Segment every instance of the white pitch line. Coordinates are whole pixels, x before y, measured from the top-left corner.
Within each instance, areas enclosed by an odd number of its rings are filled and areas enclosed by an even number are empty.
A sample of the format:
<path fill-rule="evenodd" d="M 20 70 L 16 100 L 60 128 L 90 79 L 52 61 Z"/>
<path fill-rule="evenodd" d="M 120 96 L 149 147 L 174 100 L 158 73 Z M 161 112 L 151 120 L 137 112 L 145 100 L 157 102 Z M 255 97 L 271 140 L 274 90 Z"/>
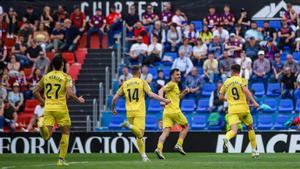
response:
<path fill-rule="evenodd" d="M 5 166 L 0 169 L 5 169 L 16 168 L 16 166 Z"/>
<path fill-rule="evenodd" d="M 54 163 L 50 163 L 52 164 L 44 164 L 32 165 L 28 165 L 25 167 L 43 167 L 52 166 L 56 166 L 56 164 Z M 76 164 L 74 165 L 79 164 L 86 164 L 90 162 L 87 161 L 78 162 L 80 161 L 74 161 L 76 162 L 68 162 L 68 164 L 72 165 Z M 16 166 L 5 166 L 0 169 L 7 169 L 16 168 Z"/>

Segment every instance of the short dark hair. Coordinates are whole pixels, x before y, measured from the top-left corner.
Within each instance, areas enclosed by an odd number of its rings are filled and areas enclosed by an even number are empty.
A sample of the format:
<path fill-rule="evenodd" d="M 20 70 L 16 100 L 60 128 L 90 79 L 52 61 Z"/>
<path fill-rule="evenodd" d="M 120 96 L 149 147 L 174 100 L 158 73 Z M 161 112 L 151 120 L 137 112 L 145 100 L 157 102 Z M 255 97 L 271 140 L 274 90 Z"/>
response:
<path fill-rule="evenodd" d="M 181 70 L 177 69 L 176 67 L 174 70 L 173 68 L 170 72 L 170 77 L 175 73 Z"/>
<path fill-rule="evenodd" d="M 52 60 L 51 65 L 54 69 L 55 70 L 60 70 L 60 69 L 64 64 L 64 60 L 62 56 L 60 55 L 55 56 Z"/>
<path fill-rule="evenodd" d="M 235 73 L 240 73 L 241 67 L 239 64 L 233 64 L 231 67 L 231 71 Z"/>
<path fill-rule="evenodd" d="M 133 74 L 135 74 L 139 72 L 140 70 L 140 66 L 138 65 L 134 65 L 131 67 L 132 73 Z"/>

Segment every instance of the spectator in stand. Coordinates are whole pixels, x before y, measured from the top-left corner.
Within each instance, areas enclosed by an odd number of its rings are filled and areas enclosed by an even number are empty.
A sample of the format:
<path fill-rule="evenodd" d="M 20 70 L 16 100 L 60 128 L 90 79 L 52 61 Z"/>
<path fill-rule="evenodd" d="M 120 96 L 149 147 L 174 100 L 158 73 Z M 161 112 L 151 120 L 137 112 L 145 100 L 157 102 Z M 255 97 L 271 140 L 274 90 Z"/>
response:
<path fill-rule="evenodd" d="M 22 111 L 24 107 L 23 102 L 24 104 L 24 97 L 22 92 L 20 92 L 20 86 L 18 82 L 15 82 L 13 85 L 13 87 L 12 91 L 8 93 L 8 99 L 9 103 L 14 109 L 14 111 L 18 112 L 18 113 Z"/>
<path fill-rule="evenodd" d="M 8 70 L 9 72 L 9 76 L 12 77 L 16 77 L 20 74 L 19 73 L 21 66 L 20 62 L 18 62 L 15 55 L 11 55 L 10 60 L 10 61 L 7 65 Z"/>
<path fill-rule="evenodd" d="M 209 29 L 209 30 L 214 31 L 215 28 L 219 21 L 219 18 L 216 13 L 216 8 L 214 6 L 210 6 L 208 10 L 208 15 L 204 17 L 203 21 L 204 25 L 207 25 Z"/>
<path fill-rule="evenodd" d="M 271 67 L 270 61 L 266 58 L 265 57 L 265 52 L 262 50 L 261 49 L 258 53 L 258 59 L 255 60 L 253 66 L 253 70 L 252 81 L 256 82 L 261 81 L 264 83 L 265 89 L 267 89 L 267 83 L 270 78 L 271 69 L 270 65 Z"/>
<path fill-rule="evenodd" d="M 291 72 L 289 67 L 285 67 L 287 68 L 284 68 L 284 74 L 281 80 L 281 97 L 284 99 L 288 98 L 293 99 L 294 99 L 294 91 L 297 87 L 296 78 L 295 74 Z"/>
<path fill-rule="evenodd" d="M 208 29 L 207 25 L 204 25 L 201 31 L 200 33 L 199 31 L 199 39 L 201 39 L 204 43 L 209 44 L 213 38 L 212 32 Z"/>
<path fill-rule="evenodd" d="M 3 131 L 3 126 L 4 124 L 9 127 L 10 131 L 13 132 L 16 130 L 17 125 L 16 121 L 17 121 L 18 116 L 14 108 L 9 104 L 8 100 L 4 100 L 4 102 L 0 104 L 1 109 L 0 114 L 0 132 Z"/>
<path fill-rule="evenodd" d="M 170 29 L 168 30 L 167 37 L 166 51 L 170 51 L 174 52 L 177 51 L 178 48 L 182 40 L 182 36 L 181 31 L 180 32 L 177 28 L 176 30 L 177 25 L 176 23 L 172 23 Z"/>
<path fill-rule="evenodd" d="M 2 80 L 1 78 L 4 87 L 8 90 L 12 90 L 11 86 L 9 82 L 9 72 L 8 68 L 5 68 L 3 71 Z"/>
<path fill-rule="evenodd" d="M 5 15 L 5 19 L 7 26 L 7 38 L 14 38 L 14 35 L 16 31 L 17 27 L 17 15 L 16 11 L 12 8 L 10 8 L 8 13 L 9 14 Z"/>
<path fill-rule="evenodd" d="M 141 36 L 139 36 L 137 40 L 137 43 L 133 44 L 130 49 L 129 55 L 130 57 L 130 61 L 131 63 L 135 62 L 142 63 L 147 53 L 148 48 L 147 44 L 143 43 L 143 37 Z"/>
<path fill-rule="evenodd" d="M 90 48 L 90 41 L 91 36 L 93 33 L 97 33 L 99 38 L 99 44 L 101 49 L 102 47 L 103 41 L 104 29 L 106 25 L 106 21 L 103 15 L 102 14 L 102 10 L 98 8 L 97 7 L 95 15 L 90 19 L 89 24 L 90 27 L 88 31 L 87 32 L 87 42 L 86 47 L 89 48 Z"/>
<path fill-rule="evenodd" d="M 235 58 L 239 58 L 243 47 L 243 45 L 239 40 L 234 33 L 230 33 L 230 37 L 228 41 L 225 43 L 225 47 L 224 48 L 229 51 L 229 55 Z"/>
<path fill-rule="evenodd" d="M 148 56 L 144 59 L 143 64 L 148 65 L 150 65 L 161 60 L 162 50 L 162 44 L 159 43 L 158 40 L 157 36 L 153 36 L 152 38 L 152 42 L 148 47 L 147 54 Z"/>
<path fill-rule="evenodd" d="M 24 66 L 28 64 L 28 59 L 27 61 L 26 55 L 27 45 L 24 39 L 24 37 L 20 36 L 19 36 L 16 41 L 15 45 L 12 48 L 11 53 L 13 53 L 17 58 L 17 60 L 20 60 L 21 66 Z"/>
<path fill-rule="evenodd" d="M 295 32 L 293 32 L 292 28 L 287 24 L 287 20 L 282 20 L 282 26 L 279 31 L 278 33 L 279 41 L 278 47 L 282 52 L 285 46 L 289 47 L 289 49 L 293 49 L 293 39 L 295 36 Z"/>
<path fill-rule="evenodd" d="M 300 68 L 299 65 L 297 61 L 293 59 L 293 55 L 289 54 L 287 54 L 287 60 L 285 64 L 284 63 L 284 68 L 289 67 L 291 72 L 291 73 L 295 74 L 296 77 L 300 72 Z"/>
<path fill-rule="evenodd" d="M 173 15 L 171 10 L 172 8 L 171 9 L 171 4 L 170 2 L 166 2 L 166 4 L 165 2 L 163 6 L 163 10 L 160 14 L 160 20 L 162 23 L 162 28 L 166 30 L 166 28 L 167 30 L 172 23 L 172 19 Z"/>
<path fill-rule="evenodd" d="M 30 62 L 30 66 L 32 66 L 34 62 L 35 62 L 39 55 L 39 54 L 42 50 L 42 48 L 36 44 L 35 40 L 31 40 L 30 42 L 30 46 L 27 48 L 26 53 L 27 58 Z"/>
<path fill-rule="evenodd" d="M 212 83 L 214 82 L 214 78 L 218 73 L 218 60 L 216 59 L 214 59 L 214 55 L 213 53 L 209 53 L 208 55 L 208 59 L 204 61 L 203 67 L 204 79 L 208 80 L 211 84 Z"/>
<path fill-rule="evenodd" d="M 256 41 L 260 41 L 263 40 L 263 34 L 258 30 L 257 23 L 254 21 L 252 21 L 250 27 L 251 25 L 251 28 L 245 32 L 245 38 L 247 41 L 250 40 L 251 37 L 254 37 Z"/>
<path fill-rule="evenodd" d="M 187 77 L 190 72 L 192 71 L 193 65 L 193 64 L 189 57 L 185 57 L 185 52 L 183 51 L 179 51 L 179 57 L 175 59 L 175 60 L 172 65 L 171 69 L 175 69 L 176 68 L 180 70 L 182 77 Z"/>
<path fill-rule="evenodd" d="M 242 25 L 241 26 L 242 32 L 245 32 L 249 29 L 250 25 L 250 19 L 248 15 L 247 14 L 247 10 L 246 12 L 245 8 L 241 8 L 240 15 L 238 22 L 238 24 Z"/>
<path fill-rule="evenodd" d="M 4 65 L 3 65 L 7 58 L 8 53 L 7 48 L 4 44 L 2 40 L 0 40 L 0 70 L 3 70 L 4 66 L 3 68 Z"/>
<path fill-rule="evenodd" d="M 252 60 L 252 61 L 256 60 L 257 56 L 257 54 L 260 48 L 259 44 L 255 39 L 254 37 L 250 37 L 249 41 L 246 42 L 245 45 L 244 49 L 248 58 L 249 56 Z"/>
<path fill-rule="evenodd" d="M 189 26 L 189 29 L 186 29 L 183 34 L 184 38 L 188 39 L 190 44 L 193 45 L 197 44 L 196 43 L 197 36 L 197 32 L 195 28 L 195 26 L 192 22 Z"/>
<path fill-rule="evenodd" d="M 212 41 L 212 42 L 209 43 L 208 48 L 208 52 L 210 53 L 214 53 L 214 57 L 218 60 L 219 60 L 223 51 L 223 45 L 219 40 L 218 36 L 214 36 L 214 37 Z"/>
<path fill-rule="evenodd" d="M 262 29 L 263 39 L 260 43 L 261 46 L 265 46 L 268 41 L 272 41 L 274 45 L 275 44 L 276 46 L 277 33 L 275 29 L 271 27 L 270 26 L 269 22 L 270 21 L 266 20 L 265 19 L 264 24 Z"/>
<path fill-rule="evenodd" d="M 233 32 L 234 28 L 235 19 L 234 15 L 231 11 L 230 6 L 227 4 L 225 4 L 223 10 L 224 8 L 224 13 L 221 15 L 220 20 L 220 24 L 223 25 L 224 28 L 229 32 Z"/>
<path fill-rule="evenodd" d="M 280 55 L 281 54 L 277 53 L 275 54 L 275 58 L 272 62 L 273 75 L 270 79 L 275 81 L 276 82 L 280 81 L 282 77 L 283 69 L 284 66 L 281 60 Z"/>
<path fill-rule="evenodd" d="M 61 47 L 60 50 L 63 51 L 75 51 L 76 47 L 77 49 L 77 44 L 79 40 L 81 35 L 79 30 L 78 30 L 73 26 L 70 24 L 72 23 L 71 20 L 67 19 L 64 20 L 65 32 L 64 43 Z"/>
<path fill-rule="evenodd" d="M 47 47 L 47 51 L 49 51 L 53 49 L 53 52 L 56 52 L 62 47 L 64 38 L 65 31 L 66 30 L 62 29 L 62 24 L 60 22 L 56 22 L 55 25 L 54 29 L 53 29 L 51 34 L 50 37 L 50 42 Z"/>
<path fill-rule="evenodd" d="M 202 80 L 201 75 L 198 74 L 198 70 L 197 67 L 193 67 L 190 75 L 187 76 L 185 82 L 185 86 L 190 89 L 190 91 L 189 95 L 195 97 L 195 98 L 199 98 L 200 94 L 200 88 Z"/>
<path fill-rule="evenodd" d="M 150 86 L 151 84 L 153 79 L 153 75 L 152 74 L 148 72 L 148 67 L 145 65 L 143 65 L 141 73 L 141 79 L 146 81 Z"/>
<path fill-rule="evenodd" d="M 42 78 L 41 70 L 37 68 L 34 69 L 32 74 L 28 80 L 29 89 L 32 91 L 37 85 L 38 83 Z"/>
<path fill-rule="evenodd" d="M 163 29 L 160 21 L 156 21 L 154 24 L 154 28 L 151 35 L 151 41 L 154 35 L 155 36 L 158 38 L 158 42 L 162 44 L 164 44 L 166 41 L 166 33 L 164 29 Z"/>
<path fill-rule="evenodd" d="M 200 39 L 198 39 L 196 44 L 193 48 L 193 52 L 192 59 L 194 65 L 198 65 L 198 66 L 202 67 L 203 63 L 207 57 L 208 49 L 207 45 Z"/>
<path fill-rule="evenodd" d="M 85 29 L 86 25 L 86 15 L 82 12 L 81 11 L 79 6 L 75 6 L 73 11 L 70 16 L 70 20 L 71 20 L 73 25 L 77 30 L 81 32 L 81 36 L 82 35 Z"/>
<path fill-rule="evenodd" d="M 33 66 L 33 70 L 38 69 L 40 69 L 43 75 L 44 74 L 45 74 L 48 69 L 49 65 L 50 65 L 50 61 L 46 55 L 46 53 L 42 51 L 40 51 L 39 56 L 36 60 Z"/>
<path fill-rule="evenodd" d="M 183 45 L 180 46 L 179 51 L 183 51 L 184 52 L 184 56 L 187 57 L 191 58 L 193 53 L 193 48 L 190 44 L 189 46 L 189 39 L 187 38 L 186 37 L 183 41 Z"/>
<path fill-rule="evenodd" d="M 111 6 L 110 8 L 110 12 L 106 19 L 107 23 L 108 35 L 108 47 L 111 48 L 112 48 L 115 43 L 114 38 L 115 33 L 116 31 L 120 31 L 122 28 L 122 17 L 120 13 L 116 11 L 116 7 L 115 6 Z"/>
<path fill-rule="evenodd" d="M 224 111 L 224 101 L 220 100 L 219 97 L 220 90 L 222 86 L 222 83 L 218 83 L 217 86 L 217 88 L 213 91 L 212 91 L 209 101 L 209 108 L 210 112 L 214 112 L 216 111 L 220 113 Z"/>
<path fill-rule="evenodd" d="M 146 8 L 146 13 L 145 11 L 142 15 L 142 22 L 147 32 L 152 33 L 154 23 L 159 20 L 159 19 L 158 15 L 154 13 L 153 8 L 154 7 L 150 4 L 148 4 Z"/>
<path fill-rule="evenodd" d="M 54 21 L 59 22 L 62 24 L 64 23 L 64 20 L 68 18 L 68 14 L 69 15 L 64 6 L 59 4 L 56 11 L 54 11 L 54 15 L 53 17 Z"/>
<path fill-rule="evenodd" d="M 131 79 L 132 78 L 132 74 L 130 73 L 129 72 L 127 65 L 126 67 L 125 65 L 122 69 L 122 74 L 119 78 L 119 85 L 120 87 L 123 83 L 124 82 L 127 80 Z"/>
<path fill-rule="evenodd" d="M 26 12 L 23 16 L 23 22 L 30 21 L 28 22 L 35 26 L 37 26 L 38 22 L 39 22 L 39 18 L 35 12 L 32 6 L 28 6 L 26 9 Z"/>
<path fill-rule="evenodd" d="M 183 28 L 187 23 L 188 18 L 187 17 L 180 9 L 176 9 L 175 11 L 175 15 L 173 15 L 172 19 L 172 23 L 176 23 L 176 26 L 180 28 Z"/>
<path fill-rule="evenodd" d="M 28 43 L 28 45 L 31 40 L 32 40 L 34 29 L 33 25 L 32 25 L 27 21 L 25 22 L 24 22 L 22 26 L 20 28 L 18 32 L 18 36 L 23 36 L 24 38 L 24 42 Z"/>
<path fill-rule="evenodd" d="M 242 29 L 241 24 L 236 24 L 235 27 L 234 33 L 236 34 L 236 38 L 238 38 L 238 40 L 244 44 L 245 42 L 245 38 L 244 40 L 245 33 Z"/>
<path fill-rule="evenodd" d="M 47 6 L 44 6 L 43 12 L 40 18 L 40 23 L 44 24 L 47 29 L 48 32 L 51 32 L 49 31 L 53 28 L 54 24 L 54 19 L 53 19 L 50 6 L 46 5 Z"/>
<path fill-rule="evenodd" d="M 129 14 L 124 18 L 126 19 L 124 19 L 126 23 L 127 33 L 127 37 L 132 37 L 133 35 L 134 29 L 134 25 L 139 21 L 139 17 L 136 11 L 136 7 L 135 5 L 131 5 L 130 7 Z"/>
<path fill-rule="evenodd" d="M 223 83 L 225 82 L 227 78 L 231 76 L 230 73 L 231 75 L 231 67 L 234 63 L 235 65 L 235 60 L 232 58 L 230 58 L 227 50 L 224 50 L 223 53 L 223 59 L 220 60 L 220 66 L 219 64 L 220 68 L 219 67 L 220 71 L 220 72 Z"/>
<path fill-rule="evenodd" d="M 24 92 L 28 91 L 28 84 L 24 71 L 20 71 L 19 75 L 16 80 L 16 83 L 17 81 L 20 87 L 20 91 L 24 93 Z"/>
<path fill-rule="evenodd" d="M 225 43 L 229 38 L 229 32 L 225 29 L 223 27 L 220 23 L 218 26 L 217 24 L 217 28 L 214 32 L 213 30 L 213 37 L 217 36 L 219 39 L 221 43 Z"/>
<path fill-rule="evenodd" d="M 262 47 L 263 50 L 266 51 L 266 58 L 271 59 L 269 60 L 274 60 L 274 57 L 275 53 L 279 52 L 277 50 L 277 48 L 273 40 L 271 39 L 273 38 L 268 37 L 270 38 L 265 40 L 267 40 L 265 45 L 263 46 Z"/>
<path fill-rule="evenodd" d="M 300 74 L 298 74 L 297 79 L 297 90 L 300 90 Z"/>
<path fill-rule="evenodd" d="M 286 5 L 286 9 L 287 9 L 284 14 L 282 18 L 284 19 L 282 20 L 286 20 L 288 25 L 294 29 L 297 21 L 297 14 L 298 16 L 297 12 L 293 9 L 293 5 L 291 3 L 287 3 Z"/>
<path fill-rule="evenodd" d="M 35 108 L 34 112 L 34 116 L 31 119 L 26 129 L 24 128 L 22 128 L 22 131 L 27 132 L 29 132 L 33 130 L 34 131 L 38 132 L 39 131 L 36 127 L 35 129 L 34 126 L 37 126 L 38 119 L 43 116 L 44 112 L 44 110 L 43 106 L 39 105 L 38 104 Z"/>
<path fill-rule="evenodd" d="M 39 23 L 37 28 L 33 35 L 33 40 L 35 40 L 38 45 L 41 46 L 42 50 L 45 51 L 46 51 L 46 48 L 48 44 L 50 38 L 49 35 L 48 31 L 45 29 L 45 25 L 43 23 Z"/>
<path fill-rule="evenodd" d="M 4 85 L 5 85 L 2 80 L 1 78 L 0 80 L 0 105 L 2 105 L 3 101 L 7 98 L 7 90 Z M 1 110 L 1 106 L 0 107 L 0 112 Z"/>
<path fill-rule="evenodd" d="M 163 70 L 158 70 L 158 76 L 156 82 L 156 89 L 158 92 L 161 88 L 161 87 L 165 86 L 166 82 L 165 76 L 164 75 Z"/>
<path fill-rule="evenodd" d="M 252 74 L 252 60 L 248 57 L 246 56 L 245 51 L 243 51 L 241 52 L 241 56 L 240 58 L 236 58 L 235 61 L 235 62 L 241 66 L 240 76 L 248 80 L 249 80 Z"/>
<path fill-rule="evenodd" d="M 295 33 L 295 51 L 298 52 L 300 51 L 300 19 L 299 20 L 298 27 Z M 298 17 L 300 18 L 300 16 Z"/>
<path fill-rule="evenodd" d="M 141 22 L 139 21 L 135 24 L 134 35 L 133 41 L 137 41 L 138 37 L 141 36 L 142 36 L 143 40 L 143 43 L 147 44 L 148 46 L 149 42 L 149 37 L 148 33 L 145 29 Z"/>

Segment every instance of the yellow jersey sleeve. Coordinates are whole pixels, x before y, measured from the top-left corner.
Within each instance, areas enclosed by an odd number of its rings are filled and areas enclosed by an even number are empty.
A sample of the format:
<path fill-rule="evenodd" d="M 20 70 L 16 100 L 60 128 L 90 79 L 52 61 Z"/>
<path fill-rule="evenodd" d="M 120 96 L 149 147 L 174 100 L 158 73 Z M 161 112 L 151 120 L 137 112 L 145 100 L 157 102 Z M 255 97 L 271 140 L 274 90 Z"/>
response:
<path fill-rule="evenodd" d="M 148 94 L 151 92 L 151 89 L 147 82 L 144 80 L 143 81 L 143 88 L 145 93 Z"/>
<path fill-rule="evenodd" d="M 242 87 L 248 86 L 248 80 L 244 79 L 242 79 Z"/>
<path fill-rule="evenodd" d="M 123 93 L 123 85 L 120 85 L 122 86 L 118 89 L 117 94 L 119 95 L 123 95 L 124 91 Z"/>
<path fill-rule="evenodd" d="M 38 83 L 37 85 L 41 88 L 44 88 L 44 77 L 42 77 L 42 78 Z"/>
<path fill-rule="evenodd" d="M 167 85 L 163 87 L 163 91 L 166 92 L 173 90 L 174 86 L 175 88 L 175 83 L 168 83 Z"/>

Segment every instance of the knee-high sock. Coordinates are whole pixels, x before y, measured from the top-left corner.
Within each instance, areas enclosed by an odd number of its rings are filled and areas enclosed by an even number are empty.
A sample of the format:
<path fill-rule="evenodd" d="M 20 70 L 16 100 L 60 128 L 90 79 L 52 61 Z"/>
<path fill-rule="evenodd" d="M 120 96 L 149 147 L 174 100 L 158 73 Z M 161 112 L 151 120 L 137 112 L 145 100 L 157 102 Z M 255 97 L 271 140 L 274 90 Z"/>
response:
<path fill-rule="evenodd" d="M 248 132 L 248 136 L 252 149 L 256 149 L 256 136 L 254 130 L 249 130 Z"/>
<path fill-rule="evenodd" d="M 145 149 L 144 145 L 143 138 L 138 138 L 137 136 L 136 140 L 137 138 L 137 143 L 139 150 L 140 154 L 144 154 L 145 153 Z"/>
<path fill-rule="evenodd" d="M 130 128 L 133 134 L 138 138 L 142 138 L 143 137 L 142 133 L 140 129 L 133 125 L 131 125 Z"/>
<path fill-rule="evenodd" d="M 67 134 L 62 134 L 60 142 L 60 149 L 59 158 L 64 159 L 65 159 L 66 154 L 67 154 L 69 142 L 69 135 Z"/>
<path fill-rule="evenodd" d="M 161 151 L 163 151 L 163 143 L 159 142 L 157 146 L 157 148 Z"/>
<path fill-rule="evenodd" d="M 225 138 L 229 140 L 233 138 L 234 136 L 235 138 L 236 133 L 233 131 L 231 130 L 227 132 L 225 136 Z"/>
<path fill-rule="evenodd" d="M 40 131 L 40 133 L 42 137 L 44 140 L 48 140 L 50 136 L 50 133 L 47 127 L 45 126 L 41 127 L 39 127 Z"/>
<path fill-rule="evenodd" d="M 185 141 L 181 138 L 178 138 L 177 145 L 183 146 L 181 145 L 183 145 L 183 141 Z"/>

